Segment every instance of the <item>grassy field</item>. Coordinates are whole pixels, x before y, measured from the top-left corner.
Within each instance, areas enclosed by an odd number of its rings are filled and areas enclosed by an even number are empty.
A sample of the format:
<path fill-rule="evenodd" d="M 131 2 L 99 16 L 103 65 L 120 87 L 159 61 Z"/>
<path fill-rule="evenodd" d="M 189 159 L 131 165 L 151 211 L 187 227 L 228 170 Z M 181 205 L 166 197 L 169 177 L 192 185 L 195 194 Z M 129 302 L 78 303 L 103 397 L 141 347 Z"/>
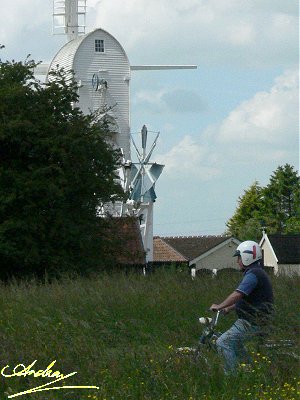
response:
<path fill-rule="evenodd" d="M 206 310 L 214 302 L 219 302 L 234 289 L 240 278 L 240 274 L 222 275 L 215 278 L 206 276 L 192 280 L 187 273 L 163 270 L 147 276 L 135 274 L 103 274 L 90 279 L 79 278 L 74 280 L 68 279 L 42 284 L 33 281 L 0 286 L 0 328 L 1 342 L 0 367 L 2 371 L 0 391 L 0 398 L 5 399 L 17 393 L 54 381 L 56 378 L 16 375 L 25 368 L 20 366 L 12 372 L 17 364 L 28 366 L 37 360 L 30 370 L 44 370 L 52 361 L 57 360 L 51 369 L 65 375 L 77 371 L 76 375 L 57 382 L 51 386 L 98 386 L 99 389 L 68 388 L 29 393 L 10 398 L 25 399 L 63 399 L 67 400 L 88 399 L 100 400 L 125 399 L 235 400 L 258 399 L 263 400 L 298 399 L 297 380 L 300 365 L 288 356 L 271 358 L 253 348 L 254 368 L 245 372 L 242 367 L 238 376 L 229 378 L 223 375 L 221 362 L 215 353 L 210 353 L 210 367 L 187 358 L 177 357 L 175 347 L 195 344 L 200 332 L 197 320 L 199 316 L 208 314 Z M 299 323 L 299 277 L 278 277 L 273 279 L 276 304 L 276 318 L 271 330 L 272 337 L 297 339 Z M 220 330 L 228 328 L 234 319 L 233 315 L 222 318 Z"/>

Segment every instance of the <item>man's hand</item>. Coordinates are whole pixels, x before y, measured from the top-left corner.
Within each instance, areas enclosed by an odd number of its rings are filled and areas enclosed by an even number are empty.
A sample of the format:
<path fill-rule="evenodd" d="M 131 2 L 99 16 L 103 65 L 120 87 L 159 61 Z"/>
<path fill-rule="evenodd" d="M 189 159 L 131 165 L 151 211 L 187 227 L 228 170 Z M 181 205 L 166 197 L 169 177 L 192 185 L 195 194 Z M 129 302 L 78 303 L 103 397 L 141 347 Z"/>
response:
<path fill-rule="evenodd" d="M 209 310 L 211 311 L 215 311 L 213 312 L 220 310 L 221 309 L 219 305 L 217 304 L 212 304 Z"/>

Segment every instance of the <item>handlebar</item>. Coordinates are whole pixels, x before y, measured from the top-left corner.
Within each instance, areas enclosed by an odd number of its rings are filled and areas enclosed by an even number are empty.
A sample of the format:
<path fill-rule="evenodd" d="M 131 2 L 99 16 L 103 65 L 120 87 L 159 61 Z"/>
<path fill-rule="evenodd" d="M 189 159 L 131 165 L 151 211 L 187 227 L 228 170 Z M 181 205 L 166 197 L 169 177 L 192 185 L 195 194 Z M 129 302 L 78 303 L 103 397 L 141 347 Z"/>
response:
<path fill-rule="evenodd" d="M 222 312 L 221 309 L 215 313 L 216 314 L 212 317 L 214 318 L 204 317 L 199 318 L 199 322 L 205 324 L 206 326 L 203 330 L 203 331 L 198 342 L 202 344 L 209 343 L 209 340 L 214 336 L 215 332 L 215 328 L 218 322 L 219 317 Z"/>
<path fill-rule="evenodd" d="M 225 313 L 221 310 L 218 310 L 213 318 L 209 317 L 201 317 L 199 318 L 199 322 L 202 324 L 207 325 L 212 324 L 210 325 L 215 326 L 217 325 L 220 314 L 224 314 Z"/>

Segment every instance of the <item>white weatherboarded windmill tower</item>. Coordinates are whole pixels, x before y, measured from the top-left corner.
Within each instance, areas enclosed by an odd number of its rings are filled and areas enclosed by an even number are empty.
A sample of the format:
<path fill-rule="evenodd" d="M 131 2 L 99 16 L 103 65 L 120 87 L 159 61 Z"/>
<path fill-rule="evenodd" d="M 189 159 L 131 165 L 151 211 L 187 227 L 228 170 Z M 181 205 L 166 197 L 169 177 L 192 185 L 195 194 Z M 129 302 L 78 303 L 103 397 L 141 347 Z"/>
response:
<path fill-rule="evenodd" d="M 85 15 L 86 1 L 74 0 L 54 0 L 54 17 L 53 32 L 64 29 L 63 33 L 67 34 L 68 42 L 57 53 L 50 64 L 49 70 L 54 69 L 58 65 L 66 70 L 73 70 L 79 86 L 79 108 L 85 113 L 94 112 L 106 106 L 112 109 L 110 116 L 112 124 L 115 128 L 115 134 L 114 141 L 118 147 L 123 149 L 123 153 L 126 160 L 130 160 L 130 134 L 129 111 L 129 95 L 130 65 L 125 51 L 117 40 L 107 32 L 101 29 L 97 29 L 87 34 L 79 35 L 80 31 L 84 32 L 84 25 L 79 26 L 79 17 Z M 62 25 L 56 25 L 58 16 L 61 20 Z"/>
<path fill-rule="evenodd" d="M 141 229 L 147 261 L 152 261 L 153 251 L 153 203 L 156 197 L 154 190 L 155 182 L 160 174 L 163 166 L 149 163 L 149 159 L 156 144 L 157 137 L 149 153 L 146 155 L 146 126 L 142 131 L 142 154 L 135 145 L 139 161 L 138 169 L 131 161 L 131 155 L 130 146 L 131 142 L 130 125 L 130 92 L 129 87 L 132 70 L 184 69 L 193 69 L 197 66 L 175 65 L 165 65 L 131 66 L 125 51 L 119 42 L 109 33 L 102 29 L 97 29 L 85 35 L 86 0 L 53 0 L 53 34 L 67 34 L 67 43 L 60 49 L 47 67 L 41 65 L 36 72 L 41 74 L 46 70 L 47 74 L 58 66 L 67 70 L 73 70 L 79 86 L 79 101 L 78 105 L 84 113 L 99 111 L 106 107 L 111 124 L 114 128 L 113 141 L 117 147 L 121 149 L 124 156 L 124 170 L 130 171 L 128 179 L 124 178 L 124 186 L 132 189 L 131 201 L 137 203 L 132 207 L 124 205 L 114 210 L 119 215 L 130 212 L 130 207 L 141 219 Z"/>

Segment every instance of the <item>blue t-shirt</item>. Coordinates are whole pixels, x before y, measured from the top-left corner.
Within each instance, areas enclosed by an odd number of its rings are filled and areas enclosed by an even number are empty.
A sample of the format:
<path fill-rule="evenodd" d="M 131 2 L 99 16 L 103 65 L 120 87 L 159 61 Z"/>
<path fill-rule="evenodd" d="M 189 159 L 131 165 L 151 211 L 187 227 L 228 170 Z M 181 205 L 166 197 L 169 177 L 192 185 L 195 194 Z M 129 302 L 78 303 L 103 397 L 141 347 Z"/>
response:
<path fill-rule="evenodd" d="M 258 281 L 257 276 L 250 270 L 252 269 L 248 269 L 245 273 L 243 280 L 240 283 L 237 289 L 236 290 L 246 295 L 246 296 L 250 295 L 257 285 Z"/>
<path fill-rule="evenodd" d="M 272 311 L 273 299 L 273 292 L 271 282 L 265 270 L 257 263 L 256 263 L 246 269 L 242 280 L 236 290 L 239 292 L 244 294 L 243 298 L 236 303 L 236 311 L 239 318 L 245 319 L 252 323 L 261 324 L 269 316 Z"/>

